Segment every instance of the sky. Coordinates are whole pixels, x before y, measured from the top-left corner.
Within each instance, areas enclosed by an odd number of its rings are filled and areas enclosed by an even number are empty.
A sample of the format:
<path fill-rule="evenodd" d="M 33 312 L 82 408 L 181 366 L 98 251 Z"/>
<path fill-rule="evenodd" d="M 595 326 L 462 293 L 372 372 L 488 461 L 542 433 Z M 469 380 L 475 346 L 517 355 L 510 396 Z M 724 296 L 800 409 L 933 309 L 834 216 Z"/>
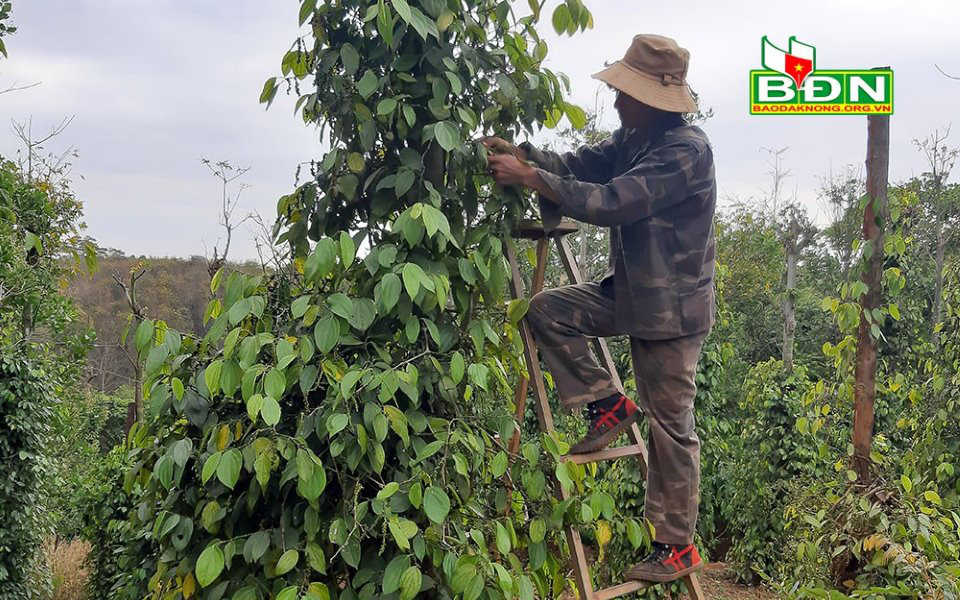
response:
<path fill-rule="evenodd" d="M 294 188 L 297 165 L 322 155 L 318 133 L 293 114 L 293 99 L 280 95 L 268 111 L 257 102 L 264 80 L 278 73 L 280 59 L 298 34 L 296 0 L 13 0 L 12 22 L 20 29 L 5 41 L 11 58 L 0 61 L 0 89 L 39 83 L 32 88 L 0 95 L 0 155 L 12 157 L 20 146 L 10 122 L 31 119 L 37 138 L 67 117 L 74 117 L 68 128 L 48 144 L 49 151 L 77 150 L 72 177 L 76 194 L 83 201 L 87 231 L 101 245 L 137 255 L 186 257 L 208 253 L 219 240 L 220 184 L 201 162 L 202 157 L 249 168 L 236 214 L 256 212 L 272 223 L 277 199 Z M 890 65 L 895 72 L 895 113 L 891 118 L 890 182 L 899 182 L 925 170 L 923 158 L 911 141 L 960 121 L 960 80 L 947 79 L 935 66 L 960 77 L 960 44 L 957 40 L 960 6 L 958 0 L 808 0 L 804 3 L 616 0 L 586 0 L 594 15 L 595 28 L 572 37 L 558 38 L 546 22 L 541 30 L 550 46 L 546 67 L 570 75 L 574 103 L 593 108 L 598 89 L 607 127 L 617 126 L 612 93 L 589 76 L 623 55 L 636 33 L 656 33 L 674 38 L 691 53 L 688 81 L 715 115 L 702 125 L 713 145 L 721 206 L 760 195 L 769 185 L 770 149 L 786 148 L 783 166 L 791 172 L 784 185 L 815 217 L 823 220 L 816 194 L 821 178 L 848 165 L 863 166 L 866 149 L 866 116 L 752 116 L 748 114 L 748 71 L 760 67 L 760 40 L 764 34 L 784 48 L 790 35 L 816 47 L 819 69 L 856 69 Z M 256 257 L 251 225 L 236 231 L 230 258 L 239 260 Z M 947 141 L 960 147 L 960 123 Z M 549 142 L 550 132 L 536 134 L 534 143 Z"/>

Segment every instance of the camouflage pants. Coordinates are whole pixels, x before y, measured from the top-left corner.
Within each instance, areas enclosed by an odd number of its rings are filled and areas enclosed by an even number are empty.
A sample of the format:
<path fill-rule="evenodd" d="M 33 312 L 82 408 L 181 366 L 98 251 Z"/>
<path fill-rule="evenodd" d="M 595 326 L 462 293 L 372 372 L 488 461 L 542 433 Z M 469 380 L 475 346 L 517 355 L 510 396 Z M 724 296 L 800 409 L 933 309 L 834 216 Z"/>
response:
<path fill-rule="evenodd" d="M 631 337 L 631 351 L 640 403 L 649 423 L 645 516 L 655 528 L 655 539 L 663 543 L 688 544 L 692 542 L 698 512 L 700 467 L 700 443 L 695 431 L 694 407 L 696 366 L 706 332 L 665 340 L 645 340 Z M 614 300 L 610 291 L 595 283 L 583 283 L 540 292 L 532 299 L 527 316 L 543 359 L 552 375 L 562 403 L 568 408 L 619 393 L 606 370 L 600 366 L 588 343 L 588 337 L 609 337 L 623 334 L 614 326 Z"/>

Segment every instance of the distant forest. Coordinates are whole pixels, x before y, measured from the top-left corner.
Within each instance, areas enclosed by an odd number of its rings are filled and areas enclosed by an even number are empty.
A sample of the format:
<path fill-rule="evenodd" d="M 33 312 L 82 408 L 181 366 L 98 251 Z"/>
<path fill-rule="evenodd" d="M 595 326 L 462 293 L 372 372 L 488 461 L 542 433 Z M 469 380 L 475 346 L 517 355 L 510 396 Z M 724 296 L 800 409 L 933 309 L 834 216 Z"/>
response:
<path fill-rule="evenodd" d="M 133 364 L 129 358 L 134 356 L 132 334 L 125 339 L 124 333 L 131 316 L 131 311 L 125 291 L 115 278 L 127 283 L 133 270 L 144 271 L 135 287 L 137 304 L 148 318 L 164 320 L 169 326 L 180 331 L 198 333 L 205 332 L 204 311 L 210 299 L 210 276 L 207 258 L 200 256 L 185 258 L 150 258 L 124 255 L 123 251 L 108 249 L 99 251 L 99 269 L 91 276 L 72 278 L 67 293 L 75 299 L 88 326 L 96 332 L 96 341 L 87 358 L 87 379 L 90 386 L 100 391 L 111 393 L 121 387 L 132 385 L 134 374 Z M 254 263 L 243 264 L 230 263 L 228 268 L 259 273 L 260 265 Z"/>

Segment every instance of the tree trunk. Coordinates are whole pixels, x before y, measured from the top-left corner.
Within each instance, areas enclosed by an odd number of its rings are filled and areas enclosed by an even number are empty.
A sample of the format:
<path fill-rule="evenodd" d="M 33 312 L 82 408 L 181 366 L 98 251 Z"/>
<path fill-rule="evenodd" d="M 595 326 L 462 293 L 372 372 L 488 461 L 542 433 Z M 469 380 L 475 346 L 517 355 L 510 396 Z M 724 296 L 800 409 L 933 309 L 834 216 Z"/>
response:
<path fill-rule="evenodd" d="M 127 404 L 127 413 L 125 423 L 125 434 L 129 434 L 134 423 L 143 416 L 143 383 L 142 379 L 143 365 L 135 347 L 134 352 L 137 358 L 134 362 L 134 397 L 133 401 Z"/>
<path fill-rule="evenodd" d="M 444 185 L 444 177 L 446 168 L 443 148 L 437 142 L 433 141 L 429 143 L 424 162 L 424 177 L 428 181 L 438 190 Z"/>
<path fill-rule="evenodd" d="M 796 272 L 798 257 L 796 238 L 798 234 L 794 223 L 791 223 L 790 230 L 791 239 L 788 240 L 786 256 L 786 279 L 785 294 L 783 306 L 784 315 L 783 344 L 782 356 L 784 368 L 788 373 L 793 371 L 793 355 L 796 324 L 795 305 Z"/>
<path fill-rule="evenodd" d="M 870 312 L 881 305 L 881 282 L 884 254 L 884 233 L 882 226 L 886 213 L 889 159 L 889 115 L 868 116 L 867 157 L 866 161 L 868 202 L 863 216 L 863 236 L 865 241 L 864 268 L 862 279 L 868 290 L 861 298 L 861 316 L 859 326 L 855 374 L 853 434 L 854 455 L 853 467 L 862 483 L 867 483 L 872 479 L 870 455 L 873 435 L 877 353 L 874 329 L 879 327 L 873 320 Z"/>
<path fill-rule="evenodd" d="M 142 392 L 141 370 L 138 365 L 135 370 L 134 385 L 134 401 L 127 404 L 127 412 L 125 424 L 125 434 L 129 434 L 134 424 L 142 415 L 142 407 L 143 403 Z"/>
<path fill-rule="evenodd" d="M 105 392 L 105 378 L 106 374 L 105 370 L 106 356 L 106 352 L 101 348 L 100 357 L 100 384 L 99 391 Z"/>
<path fill-rule="evenodd" d="M 21 337 L 24 342 L 28 341 L 29 337 L 32 335 L 34 323 L 34 317 L 33 308 L 28 299 L 24 305 L 21 317 Z"/>
<path fill-rule="evenodd" d="M 936 239 L 935 260 L 936 269 L 935 276 L 934 296 L 933 301 L 931 330 L 935 339 L 938 337 L 936 330 L 937 325 L 941 323 L 942 314 L 943 270 L 944 266 L 946 241 L 943 234 L 943 229 L 940 223 L 937 223 Z"/>
<path fill-rule="evenodd" d="M 21 315 L 21 337 L 24 342 L 28 342 L 33 332 L 36 318 L 33 305 L 28 297 L 24 303 Z M 32 247 L 27 253 L 26 262 L 31 269 L 35 269 L 40 261 L 40 256 Z"/>

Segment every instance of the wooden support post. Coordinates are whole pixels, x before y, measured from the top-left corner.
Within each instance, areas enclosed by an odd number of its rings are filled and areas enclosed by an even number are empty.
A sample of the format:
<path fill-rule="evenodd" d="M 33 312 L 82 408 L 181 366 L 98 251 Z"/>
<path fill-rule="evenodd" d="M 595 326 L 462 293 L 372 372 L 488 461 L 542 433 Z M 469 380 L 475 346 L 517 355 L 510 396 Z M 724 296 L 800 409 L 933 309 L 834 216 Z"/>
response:
<path fill-rule="evenodd" d="M 886 210 L 889 160 L 889 115 L 872 115 L 867 117 L 868 123 L 867 156 L 866 161 L 867 179 L 866 184 L 869 201 L 865 208 L 863 219 L 863 236 L 865 243 L 864 269 L 861 280 L 867 287 L 867 291 L 860 299 L 861 306 L 855 374 L 853 436 L 854 454 L 853 467 L 861 483 L 868 483 L 872 478 L 871 460 L 870 456 L 873 437 L 877 352 L 875 335 L 871 332 L 879 327 L 870 313 L 881 305 L 881 283 L 884 259 L 884 236 L 883 223 L 887 216 Z"/>

